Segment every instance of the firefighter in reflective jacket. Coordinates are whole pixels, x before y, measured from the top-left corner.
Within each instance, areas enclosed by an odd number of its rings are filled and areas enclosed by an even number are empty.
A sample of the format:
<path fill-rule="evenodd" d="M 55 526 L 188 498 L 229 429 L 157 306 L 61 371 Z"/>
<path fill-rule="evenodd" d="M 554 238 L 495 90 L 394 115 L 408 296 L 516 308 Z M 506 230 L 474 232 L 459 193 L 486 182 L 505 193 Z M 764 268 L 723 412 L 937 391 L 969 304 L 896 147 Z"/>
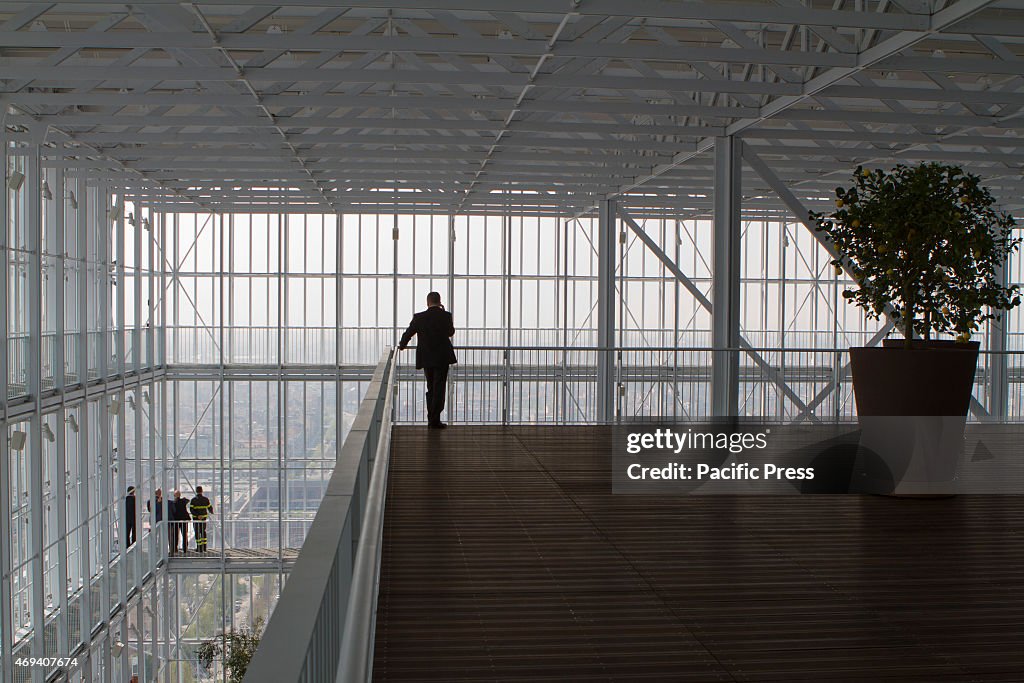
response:
<path fill-rule="evenodd" d="M 208 516 L 214 512 L 211 501 L 204 495 L 202 485 L 195 488 L 196 496 L 192 498 L 189 504 L 189 511 L 192 517 L 194 524 L 194 530 L 197 548 L 197 552 L 204 553 L 207 549 L 207 544 L 206 521 Z"/>

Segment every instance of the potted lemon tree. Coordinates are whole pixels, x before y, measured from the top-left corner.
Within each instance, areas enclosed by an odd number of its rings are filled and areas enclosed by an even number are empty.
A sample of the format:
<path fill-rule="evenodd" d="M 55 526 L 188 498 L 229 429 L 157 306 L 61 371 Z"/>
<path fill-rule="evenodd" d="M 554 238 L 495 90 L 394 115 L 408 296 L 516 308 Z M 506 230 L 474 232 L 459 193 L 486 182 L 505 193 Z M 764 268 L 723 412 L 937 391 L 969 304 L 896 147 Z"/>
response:
<path fill-rule="evenodd" d="M 816 229 L 829 235 L 837 251 L 833 264 L 850 272 L 855 284 L 842 295 L 865 310 L 870 318 L 892 317 L 903 340 L 886 340 L 882 348 L 851 348 L 851 368 L 856 404 L 863 428 L 867 417 L 925 416 L 951 418 L 959 427 L 960 442 L 969 409 L 978 356 L 978 342 L 971 340 L 982 322 L 1020 304 L 1021 299 L 1016 287 L 1005 285 L 1000 274 L 1009 254 L 1017 249 L 1021 240 L 1013 235 L 1014 217 L 998 209 L 994 198 L 977 177 L 955 166 L 927 163 L 913 166 L 899 165 L 890 171 L 857 167 L 851 187 L 836 187 L 835 209 L 828 213 L 810 212 Z M 923 476 L 927 479 L 952 477 L 946 466 Z M 941 431 L 949 439 L 951 422 L 947 419 Z"/>

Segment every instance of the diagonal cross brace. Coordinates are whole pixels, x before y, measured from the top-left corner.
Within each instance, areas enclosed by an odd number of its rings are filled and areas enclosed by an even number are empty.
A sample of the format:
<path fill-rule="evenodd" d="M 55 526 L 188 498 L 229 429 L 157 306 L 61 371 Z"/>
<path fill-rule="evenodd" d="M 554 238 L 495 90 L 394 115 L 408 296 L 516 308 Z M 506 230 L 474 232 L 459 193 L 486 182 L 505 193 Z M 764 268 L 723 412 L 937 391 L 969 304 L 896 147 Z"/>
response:
<path fill-rule="evenodd" d="M 809 212 L 797 198 L 771 170 L 749 145 L 743 145 L 743 158 L 748 164 L 769 186 L 802 224 L 807 228 L 823 248 L 835 259 L 841 262 L 844 269 L 852 278 L 857 279 L 852 272 L 848 258 L 839 254 L 831 240 L 823 233 L 816 230 L 809 220 Z M 868 341 L 867 346 L 877 345 L 893 328 L 897 327 L 898 319 L 891 306 L 887 305 L 884 311 L 887 323 Z M 835 385 L 830 385 L 812 401 L 810 405 L 804 408 L 809 416 L 811 410 L 821 403 L 828 394 L 835 389 Z M 970 408 L 973 414 L 982 418 L 988 417 L 989 413 L 979 401 L 972 396 Z M 848 365 L 843 368 L 842 374 L 844 378 L 848 370 Z M 805 415 L 802 411 L 797 421 L 804 419 Z"/>
<path fill-rule="evenodd" d="M 786 206 L 794 215 L 799 222 L 807 228 L 815 239 L 827 252 L 834 259 L 840 262 L 845 272 L 856 281 L 860 281 L 852 270 L 851 263 L 845 255 L 840 254 L 829 237 L 816 229 L 809 219 L 809 212 L 805 207 L 749 145 L 743 145 L 743 159 L 769 186 Z M 899 318 L 889 304 L 883 309 L 887 321 L 898 327 Z"/>
<path fill-rule="evenodd" d="M 667 255 L 622 207 L 618 207 L 618 213 L 620 217 L 648 248 L 695 298 L 700 305 L 711 313 L 713 309 L 713 304 Z M 740 336 L 740 347 L 769 380 L 778 386 L 785 396 L 803 413 L 809 413 L 808 407 L 786 382 L 781 373 L 764 359 L 750 344 L 746 339 Z M 818 421 L 816 417 L 810 414 L 810 419 Z"/>

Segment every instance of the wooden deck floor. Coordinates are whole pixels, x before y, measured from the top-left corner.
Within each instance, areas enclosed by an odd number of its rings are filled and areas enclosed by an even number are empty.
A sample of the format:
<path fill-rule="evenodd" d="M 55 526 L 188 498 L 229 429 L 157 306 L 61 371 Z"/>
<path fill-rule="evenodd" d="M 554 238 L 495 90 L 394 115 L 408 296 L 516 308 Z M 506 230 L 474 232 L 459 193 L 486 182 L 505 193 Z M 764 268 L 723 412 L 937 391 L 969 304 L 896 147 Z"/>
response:
<path fill-rule="evenodd" d="M 1024 497 L 963 497 L 941 500 L 906 500 L 866 496 L 715 497 L 612 496 L 607 460 L 594 454 L 608 437 L 605 429 L 594 427 L 454 427 L 442 432 L 402 426 L 394 431 L 377 627 L 374 677 L 379 680 L 513 681 L 804 681 L 939 682 L 1024 680 Z"/>

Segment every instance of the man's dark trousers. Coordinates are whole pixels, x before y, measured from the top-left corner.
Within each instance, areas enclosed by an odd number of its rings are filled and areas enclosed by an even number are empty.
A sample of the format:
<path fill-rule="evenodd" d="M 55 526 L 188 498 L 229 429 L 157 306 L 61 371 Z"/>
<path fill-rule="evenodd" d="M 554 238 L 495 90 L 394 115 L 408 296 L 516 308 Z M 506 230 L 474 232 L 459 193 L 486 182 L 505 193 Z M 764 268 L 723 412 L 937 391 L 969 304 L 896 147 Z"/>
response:
<path fill-rule="evenodd" d="M 175 527 L 176 534 L 180 534 L 181 546 L 183 552 L 188 552 L 188 526 L 189 522 L 187 518 L 183 519 L 183 520 L 175 522 L 173 526 Z"/>
<path fill-rule="evenodd" d="M 197 552 L 204 553 L 207 551 L 207 537 L 206 528 L 207 522 L 204 520 L 194 520 L 193 522 L 195 539 L 196 537 Z"/>
<path fill-rule="evenodd" d="M 449 371 L 449 365 L 432 367 L 424 367 L 423 370 L 426 382 L 426 405 L 428 424 L 433 425 L 441 422 L 441 414 L 445 407 L 447 378 Z"/>

